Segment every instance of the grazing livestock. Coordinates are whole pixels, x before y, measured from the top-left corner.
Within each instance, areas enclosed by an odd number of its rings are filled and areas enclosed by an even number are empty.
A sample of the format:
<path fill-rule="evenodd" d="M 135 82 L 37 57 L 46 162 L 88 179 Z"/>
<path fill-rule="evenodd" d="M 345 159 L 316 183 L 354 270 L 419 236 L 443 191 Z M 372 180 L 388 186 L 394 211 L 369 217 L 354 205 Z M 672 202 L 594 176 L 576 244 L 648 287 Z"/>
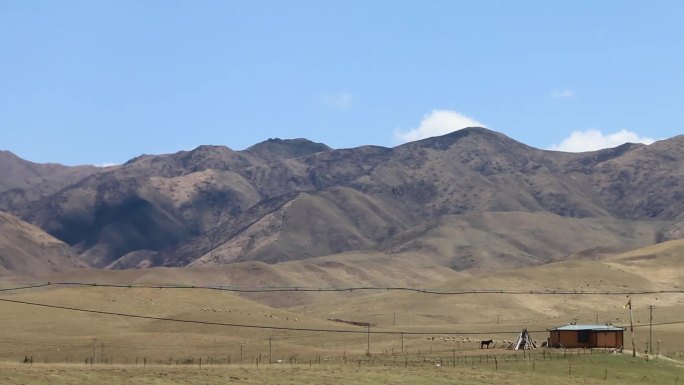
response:
<path fill-rule="evenodd" d="M 487 349 L 488 349 L 490 344 L 493 343 L 493 340 L 482 340 L 481 339 L 480 344 L 482 350 L 486 345 Z"/>

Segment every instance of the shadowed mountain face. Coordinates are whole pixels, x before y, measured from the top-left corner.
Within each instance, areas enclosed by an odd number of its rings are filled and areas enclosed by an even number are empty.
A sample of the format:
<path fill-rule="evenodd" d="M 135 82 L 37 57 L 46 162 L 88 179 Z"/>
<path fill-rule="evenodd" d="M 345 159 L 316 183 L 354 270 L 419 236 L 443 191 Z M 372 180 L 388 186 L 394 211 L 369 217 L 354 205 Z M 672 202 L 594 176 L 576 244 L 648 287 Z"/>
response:
<path fill-rule="evenodd" d="M 241 152 L 214 145 L 168 155 L 144 155 L 119 166 L 47 181 L 41 189 L 31 180 L 0 193 L 0 208 L 12 212 L 71 245 L 84 261 L 95 267 L 126 268 L 153 266 L 202 266 L 254 260 L 274 263 L 357 250 L 382 250 L 386 253 L 427 251 L 443 257 L 440 262 L 459 270 L 494 265 L 499 261 L 506 266 L 545 262 L 563 257 L 548 250 L 551 246 L 568 254 L 597 246 L 617 247 L 630 239 L 641 245 L 678 237 L 684 217 L 684 135 L 647 146 L 628 144 L 616 148 L 577 154 L 544 151 L 526 146 L 496 132 L 480 128 L 470 128 L 392 148 L 370 146 L 337 150 L 302 139 L 289 140 L 271 139 Z M 564 244 L 556 239 L 558 227 L 594 235 L 586 246 L 574 238 Z M 528 233 L 519 233 L 504 242 L 499 241 L 523 221 L 530 222 Z M 505 221 L 491 220 L 486 213 L 529 213 Z M 463 235 L 473 233 L 490 235 L 473 247 Z M 442 234 L 438 245 L 426 240 L 430 234 Z M 39 191 L 16 201 L 17 191 Z"/>
<path fill-rule="evenodd" d="M 6 213 L 0 212 L 0 276 L 10 274 L 32 275 L 47 274 L 59 271 L 81 267 L 87 267 L 77 257 L 68 245 L 47 234 L 40 229 Z"/>

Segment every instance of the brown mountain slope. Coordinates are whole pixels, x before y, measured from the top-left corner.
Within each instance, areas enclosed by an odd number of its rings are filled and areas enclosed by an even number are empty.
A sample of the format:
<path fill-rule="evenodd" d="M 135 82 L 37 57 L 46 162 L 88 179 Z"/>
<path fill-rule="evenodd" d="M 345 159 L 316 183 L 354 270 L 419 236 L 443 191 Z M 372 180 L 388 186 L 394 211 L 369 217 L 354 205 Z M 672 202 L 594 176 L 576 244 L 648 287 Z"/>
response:
<path fill-rule="evenodd" d="M 247 151 L 267 160 L 274 161 L 281 159 L 287 159 L 298 158 L 320 152 L 332 150 L 326 144 L 312 142 L 306 139 L 301 138 L 295 139 L 285 139 L 273 138 L 248 148 Z"/>
<path fill-rule="evenodd" d="M 682 221 L 674 224 L 663 230 L 659 235 L 659 241 L 666 241 L 680 239 L 684 239 L 684 221 Z"/>
<path fill-rule="evenodd" d="M 606 160 L 584 166 L 579 162 L 571 163 L 568 168 L 574 176 L 578 173 L 589 174 L 593 185 L 600 195 L 603 204 L 618 217 L 684 219 L 680 202 L 684 202 L 684 134 L 670 139 L 659 141 L 649 145 L 632 146 L 624 152 L 621 147 L 607 151 L 615 151 L 618 155 Z"/>
<path fill-rule="evenodd" d="M 365 148 L 366 162 L 357 161 L 365 166 L 367 174 L 355 179 L 348 175 L 357 171 L 343 168 L 345 161 L 358 155 L 347 150 L 319 154 L 311 161 L 316 163 L 315 184 L 322 189 L 298 197 L 296 201 L 278 209 L 278 213 L 266 216 L 238 236 L 215 237 L 214 243 L 195 250 L 207 252 L 197 263 L 223 263 L 235 260 L 254 259 L 272 261 L 334 253 L 356 247 L 360 248 L 377 247 L 398 232 L 409 229 L 417 222 L 419 228 L 432 220 L 454 213 L 501 210 L 554 211 L 561 215 L 614 218 L 602 205 L 600 193 L 591 179 L 573 175 L 570 184 L 562 179 L 564 172 L 588 172 L 575 165 L 585 158 L 595 163 L 609 160 L 639 146 L 626 145 L 621 148 L 580 155 L 545 152 L 528 148 L 499 135 L 486 132 L 484 136 L 463 137 L 459 154 L 461 161 L 446 165 L 444 154 L 431 152 L 432 147 L 448 151 L 450 144 L 441 137 L 396 148 L 391 158 L 385 149 Z M 619 219 L 609 228 L 584 232 L 591 245 L 616 245 L 612 238 L 621 226 Z M 510 159 L 483 163 L 482 157 L 473 152 L 482 147 L 479 141 L 491 142 L 490 134 L 494 137 L 494 148 L 490 150 Z M 666 226 L 667 222 L 655 222 L 647 237 L 617 237 L 633 246 L 654 242 L 659 229 Z M 540 238 L 550 231 L 554 225 L 542 216 L 537 218 Z M 549 257 L 539 253 L 544 247 L 538 247 L 533 257 L 529 253 L 515 254 L 523 259 L 544 260 Z M 348 187 L 328 186 L 334 182 L 322 179 L 319 175 L 333 175 L 333 180 L 347 181 Z M 555 252 L 572 252 L 581 250 L 577 240 L 566 245 Z M 526 151 L 531 153 L 527 158 L 515 156 Z M 509 221 L 508 226 L 515 229 L 516 221 Z M 487 249 L 489 244 L 482 242 L 479 247 Z M 525 244 L 529 235 L 517 241 Z M 324 247 L 310 253 L 310 247 Z M 545 247 L 558 246 L 551 242 Z M 301 244 L 313 245 L 302 249 Z M 171 251 L 171 261 L 176 258 Z M 363 231 L 353 232 L 360 227 Z"/>
<path fill-rule="evenodd" d="M 496 271 L 501 269 L 543 264 L 564 259 L 573 253 L 600 247 L 604 250 L 618 251 L 653 244 L 661 227 L 668 222 L 648 221 L 630 221 L 607 218 L 571 218 L 545 212 L 532 213 L 516 212 L 486 212 L 488 213 L 446 216 L 419 234 L 411 234 L 406 237 L 401 233 L 383 245 L 384 252 L 429 260 L 437 265 L 450 267 L 455 270 L 480 273 Z"/>
<path fill-rule="evenodd" d="M 326 189 L 318 193 L 301 193 L 277 209 L 248 226 L 235 237 L 225 238 L 221 237 L 217 238 L 220 244 L 203 244 L 205 252 L 200 258 L 193 261 L 191 265 L 221 264 L 234 261 L 257 260 L 273 263 L 277 262 L 339 253 L 344 251 L 372 249 L 402 228 L 411 223 L 411 217 L 398 210 L 394 210 L 383 202 L 351 188 L 338 187 Z M 176 260 L 176 251 L 164 253 L 165 260 L 171 262 Z M 197 244 L 206 240 L 198 237 Z"/>
<path fill-rule="evenodd" d="M 27 161 L 20 158 L 11 152 L 0 150 L 0 210 L 11 211 L 19 211 L 29 203 L 55 193 L 61 189 L 102 170 L 93 166 L 84 166 L 70 167 L 55 163 L 40 164 Z"/>
<path fill-rule="evenodd" d="M 69 246 L 49 235 L 40 229 L 6 213 L 0 212 L 0 275 L 41 275 L 85 266 L 76 256 Z"/>
<path fill-rule="evenodd" d="M 392 149 L 373 146 L 336 150 L 306 140 L 268 141 L 241 152 L 218 146 L 201 146 L 194 150 L 167 155 L 139 157 L 118 168 L 91 176 L 15 212 L 75 247 L 85 260 L 98 267 L 179 266 L 250 260 L 276 262 L 365 249 L 380 249 L 398 234 L 411 234 L 414 229 L 429 227 L 447 216 L 496 212 L 549 212 L 563 217 L 617 220 L 653 220 L 654 233 L 680 219 L 684 208 L 682 171 L 684 167 L 684 136 L 649 145 L 625 145 L 612 149 L 576 154 L 544 151 L 521 144 L 499 133 L 480 128 L 469 128 L 439 137 L 413 142 Z M 620 239 L 618 224 L 600 228 L 596 238 Z M 515 256 L 519 261 L 539 261 L 548 258 L 540 254 L 531 255 L 522 248 Z M 584 249 L 580 246 L 564 249 L 571 253 Z"/>

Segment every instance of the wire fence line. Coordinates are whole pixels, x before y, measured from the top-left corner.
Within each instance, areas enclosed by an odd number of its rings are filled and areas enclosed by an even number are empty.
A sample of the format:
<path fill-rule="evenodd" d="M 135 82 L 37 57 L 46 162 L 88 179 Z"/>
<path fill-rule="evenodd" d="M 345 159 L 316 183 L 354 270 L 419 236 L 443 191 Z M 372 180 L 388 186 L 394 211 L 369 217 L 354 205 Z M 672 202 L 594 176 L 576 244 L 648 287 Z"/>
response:
<path fill-rule="evenodd" d="M 614 349 L 543 349 L 535 351 L 502 351 L 494 352 L 445 350 L 433 351 L 392 352 L 375 352 L 371 354 L 350 354 L 346 351 L 342 354 L 321 354 L 317 352 L 307 352 L 277 351 L 253 350 L 246 354 L 219 353 L 210 351 L 200 352 L 186 352 L 180 355 L 174 355 L 169 352 L 164 353 L 136 352 L 112 352 L 102 349 L 100 345 L 83 346 L 84 351 L 75 352 L 70 356 L 48 355 L 38 356 L 30 354 L 24 355 L 22 363 L 31 365 L 35 364 L 61 363 L 74 364 L 83 363 L 87 366 L 121 365 L 158 366 L 205 366 L 222 365 L 243 367 L 248 366 L 280 366 L 291 365 L 315 367 L 345 366 L 362 367 L 459 367 L 486 367 L 494 371 L 505 370 L 513 365 L 526 365 L 526 371 L 538 371 L 559 370 L 558 365 L 571 365 L 560 369 L 565 372 L 567 369 L 579 375 L 583 370 L 583 362 L 589 364 L 586 375 L 602 376 L 605 380 L 609 372 L 592 370 L 597 365 L 602 368 L 610 362 L 600 357 L 621 354 Z M 646 361 L 662 359 L 681 360 L 684 356 L 684 352 L 668 352 L 662 354 L 642 356 Z M 582 360 L 593 356 L 598 359 Z M 105 345 L 105 349 L 109 349 L 114 346 Z"/>

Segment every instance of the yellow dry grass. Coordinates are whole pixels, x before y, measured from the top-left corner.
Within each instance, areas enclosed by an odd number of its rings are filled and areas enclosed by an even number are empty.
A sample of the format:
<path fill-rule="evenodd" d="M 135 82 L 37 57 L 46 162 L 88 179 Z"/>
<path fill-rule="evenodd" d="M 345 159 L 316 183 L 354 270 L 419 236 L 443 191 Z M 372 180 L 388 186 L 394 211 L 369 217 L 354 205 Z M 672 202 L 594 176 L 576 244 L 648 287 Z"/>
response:
<path fill-rule="evenodd" d="M 196 289 L 156 289 L 89 287 L 52 287 L 21 292 L 3 293 L 2 298 L 105 311 L 209 322 L 299 328 L 350 330 L 362 333 L 334 334 L 309 331 L 258 329 L 118 317 L 0 302 L 0 359 L 15 361 L 27 355 L 50 361 L 81 362 L 89 358 L 131 363 L 146 357 L 157 362 L 177 361 L 202 356 L 221 362 L 238 362 L 241 352 L 243 364 L 271 354 L 272 359 L 308 361 L 317 358 L 340 360 L 344 357 L 364 357 L 369 343 L 365 328 L 327 320 L 331 318 L 371 323 L 371 331 L 434 333 L 436 339 L 428 340 L 426 335 L 373 334 L 369 337 L 372 355 L 391 355 L 402 352 L 402 339 L 405 355 L 439 355 L 479 353 L 478 339 L 495 339 L 497 352 L 524 327 L 531 329 L 536 340 L 543 341 L 547 336 L 545 329 L 570 322 L 627 324 L 629 319 L 623 295 L 571 295 L 493 294 L 438 295 L 396 291 L 328 293 L 271 293 L 243 296 L 227 292 Z M 54 277 L 53 282 L 63 280 L 132 283 L 150 282 L 198 285 L 236 284 L 255 285 L 272 283 L 275 278 L 282 285 L 323 286 L 330 276 L 340 275 L 333 285 L 385 284 L 403 275 L 414 277 L 413 285 L 429 277 L 437 290 L 487 289 L 612 291 L 621 290 L 661 290 L 674 287 L 667 282 L 682 282 L 681 240 L 602 259 L 579 259 L 534 267 L 514 269 L 494 274 L 471 276 L 459 273 L 449 274 L 439 268 L 429 267 L 425 270 L 401 257 L 351 254 L 276 265 L 253 263 L 210 269 L 157 269 L 117 272 L 111 271 L 78 271 Z M 654 323 L 684 321 L 684 294 L 633 295 L 637 350 L 643 351 L 648 340 L 648 305 L 655 305 Z M 661 353 L 684 352 L 684 329 L 681 324 L 654 326 L 653 341 Z M 627 331 L 625 345 L 632 345 Z M 398 263 L 390 264 L 388 258 L 397 258 Z"/>

